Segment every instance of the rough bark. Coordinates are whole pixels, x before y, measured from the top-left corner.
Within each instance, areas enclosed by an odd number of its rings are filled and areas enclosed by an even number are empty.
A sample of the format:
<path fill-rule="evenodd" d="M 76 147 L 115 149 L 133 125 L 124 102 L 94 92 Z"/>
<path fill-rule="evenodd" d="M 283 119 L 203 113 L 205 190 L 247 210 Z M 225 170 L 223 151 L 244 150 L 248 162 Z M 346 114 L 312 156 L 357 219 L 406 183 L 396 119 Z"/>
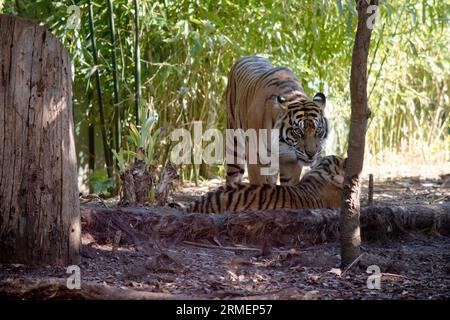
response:
<path fill-rule="evenodd" d="M 136 160 L 132 167 L 123 172 L 120 176 L 122 183 L 120 198 L 120 204 L 133 206 L 138 205 L 143 205 L 149 202 L 150 198 L 150 194 L 153 190 L 155 179 L 155 169 L 153 166 L 147 167 L 144 160 Z"/>
<path fill-rule="evenodd" d="M 343 267 L 349 264 L 359 256 L 361 239 L 359 222 L 360 210 L 360 191 L 361 187 L 360 174 L 363 168 L 363 164 L 365 141 L 369 111 L 367 97 L 367 60 L 370 43 L 371 31 L 367 25 L 367 21 L 370 15 L 367 11 L 368 5 L 378 5 L 378 0 L 371 0 L 370 4 L 365 0 L 357 0 L 358 22 L 352 58 L 350 86 L 351 98 L 351 111 L 350 128 L 348 144 L 348 156 L 345 173 L 343 191 L 343 198 L 341 208 L 340 226 L 341 234 L 341 263 Z"/>
<path fill-rule="evenodd" d="M 157 205 L 160 206 L 165 206 L 167 202 L 167 200 L 170 190 L 172 187 L 173 181 L 179 178 L 179 175 L 176 169 L 175 165 L 174 165 L 170 162 L 168 162 L 163 171 L 160 183 L 159 184 L 156 195 Z"/>
<path fill-rule="evenodd" d="M 0 117 L 0 261 L 38 265 L 45 264 L 58 265 L 77 264 L 80 259 L 80 219 L 72 112 L 72 93 L 71 66 L 69 54 L 59 41 L 45 29 L 31 22 L 12 16 L 0 15 Z"/>
<path fill-rule="evenodd" d="M 152 208 L 148 209 L 128 208 L 111 209 L 88 206 L 84 206 L 81 210 L 83 230 L 90 233 L 98 243 L 109 243 L 119 229 L 123 235 L 121 243 L 136 244 L 153 239 L 177 242 L 181 241 L 218 240 L 224 245 L 231 244 L 249 244 L 261 247 L 265 245 L 276 246 L 295 245 L 304 246 L 339 240 L 339 223 L 340 209 L 295 210 L 289 209 L 280 209 L 256 212 L 247 212 L 220 214 L 205 214 L 199 213 L 185 214 L 176 209 L 164 208 Z M 368 241 L 386 240 L 404 235 L 410 232 L 424 232 L 432 234 L 450 235 L 450 203 L 440 205 L 416 205 L 392 207 L 388 206 L 375 206 L 363 208 L 361 214 L 361 225 L 363 240 Z"/>

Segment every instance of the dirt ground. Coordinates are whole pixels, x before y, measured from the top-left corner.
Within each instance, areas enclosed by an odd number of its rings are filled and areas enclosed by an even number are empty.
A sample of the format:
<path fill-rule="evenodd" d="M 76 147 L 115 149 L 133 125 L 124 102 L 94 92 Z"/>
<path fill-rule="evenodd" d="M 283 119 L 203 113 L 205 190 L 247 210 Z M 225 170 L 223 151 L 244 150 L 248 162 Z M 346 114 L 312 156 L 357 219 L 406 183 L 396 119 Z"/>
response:
<path fill-rule="evenodd" d="M 88 281 L 108 286 L 210 299 L 270 298 L 275 299 L 450 299 L 450 238 L 434 234 L 412 233 L 394 240 L 363 243 L 363 254 L 358 264 L 348 270 L 339 270 L 339 245 L 335 242 L 307 247 L 275 247 L 268 254 L 262 255 L 260 248 L 243 247 L 239 244 L 223 247 L 211 242 L 186 243 L 169 243 L 157 240 L 138 245 L 121 245 L 113 252 L 111 243 L 99 244 L 87 230 L 83 230 L 83 248 L 81 270 L 82 281 Z M 430 204 L 450 202 L 450 183 L 447 175 L 432 179 L 406 178 L 391 180 L 375 181 L 374 204 Z M 45 267 L 33 268 L 20 265 L 0 265 L 0 279 L 26 277 L 30 278 L 53 277 L 64 279 L 68 276 L 64 267 Z M 190 201 L 193 197 L 219 185 L 221 181 L 213 181 L 198 187 L 187 185 L 176 189 L 174 200 L 180 202 Z M 368 289 L 369 274 L 366 270 L 369 265 L 376 265 L 380 268 L 381 278 L 379 289 Z M 363 188 L 362 201 L 364 205 L 367 198 L 366 183 Z"/>

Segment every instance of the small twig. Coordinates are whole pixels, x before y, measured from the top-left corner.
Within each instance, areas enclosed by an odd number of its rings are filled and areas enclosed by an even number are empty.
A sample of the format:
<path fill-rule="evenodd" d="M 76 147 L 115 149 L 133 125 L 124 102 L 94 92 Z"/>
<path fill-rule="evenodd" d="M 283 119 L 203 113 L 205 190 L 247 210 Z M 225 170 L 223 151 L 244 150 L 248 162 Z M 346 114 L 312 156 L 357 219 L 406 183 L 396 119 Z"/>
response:
<path fill-rule="evenodd" d="M 341 274 L 340 277 L 341 277 L 361 259 L 361 257 L 365 254 L 363 253 L 361 254 L 348 266 L 346 268 Z"/>
<path fill-rule="evenodd" d="M 218 249 L 236 251 L 244 251 L 261 252 L 261 250 L 256 248 L 242 247 L 221 246 L 211 245 L 188 241 L 184 241 L 182 242 L 189 245 L 196 246 L 205 248 Z"/>
<path fill-rule="evenodd" d="M 262 250 L 257 248 L 243 247 L 222 246 L 212 245 L 202 243 L 187 241 L 183 241 L 184 244 L 200 247 L 206 248 L 217 249 L 227 250 L 234 251 L 248 251 L 261 253 Z M 290 250 L 286 250 L 272 249 L 272 251 L 278 254 L 284 254 L 293 252 Z M 299 251 L 298 252 L 314 250 L 319 249 L 323 249 L 321 248 L 306 248 Z"/>
<path fill-rule="evenodd" d="M 414 280 L 418 281 L 418 279 L 417 278 L 403 275 L 390 273 L 381 273 L 382 278 L 383 276 L 387 277 L 400 278 Z"/>
<path fill-rule="evenodd" d="M 373 174 L 369 174 L 369 178 L 368 193 L 368 206 L 372 206 L 373 204 Z"/>

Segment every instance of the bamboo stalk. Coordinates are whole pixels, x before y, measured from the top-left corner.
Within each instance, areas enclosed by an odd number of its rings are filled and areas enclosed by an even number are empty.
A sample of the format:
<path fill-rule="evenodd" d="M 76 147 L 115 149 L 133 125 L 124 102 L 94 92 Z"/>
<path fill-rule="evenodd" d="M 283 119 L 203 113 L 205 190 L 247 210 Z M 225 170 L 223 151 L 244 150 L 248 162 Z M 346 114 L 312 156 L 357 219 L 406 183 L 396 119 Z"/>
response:
<path fill-rule="evenodd" d="M 139 31 L 139 0 L 134 0 L 135 16 L 134 15 L 135 33 L 135 46 L 134 50 L 135 56 L 135 96 L 135 108 L 136 126 L 140 125 L 140 108 L 141 86 L 141 78 L 140 55 Z"/>
<path fill-rule="evenodd" d="M 104 110 L 103 96 L 99 72 L 97 67 L 95 73 L 96 87 L 98 99 L 100 119 L 100 123 L 103 145 L 105 160 L 107 171 L 108 178 L 113 178 L 112 161 L 109 146 L 107 139 L 106 127 L 105 123 Z M 90 0 L 89 1 L 89 26 L 90 30 L 91 46 L 93 58 L 94 65 L 98 67 L 98 57 L 96 44 L 94 24 L 93 21 L 93 13 L 92 4 Z"/>
<path fill-rule="evenodd" d="M 388 48 L 384 56 L 378 69 L 377 76 L 376 74 L 375 80 L 369 93 L 368 98 L 369 102 L 373 91 L 377 86 L 377 84 L 386 59 L 388 57 L 390 49 Z M 379 41 L 376 45 L 376 47 L 375 51 L 373 55 L 373 59 L 368 72 L 368 76 L 370 76 L 371 72 L 372 66 L 373 61 L 375 61 L 376 54 L 378 50 L 378 46 L 380 41 L 383 37 L 385 24 L 383 24 Z M 396 35 L 399 24 L 405 8 L 405 6 L 402 6 L 402 9 L 400 13 L 400 16 L 395 26 L 393 34 Z M 369 126 L 371 121 L 369 119 Z"/>
<path fill-rule="evenodd" d="M 88 133 L 88 164 L 89 172 L 92 173 L 95 169 L 95 127 L 92 121 L 94 117 L 93 112 L 93 108 L 92 103 L 93 93 L 91 88 L 90 87 L 88 91 L 87 102 L 87 108 L 89 111 L 88 116 L 89 120 Z"/>
<path fill-rule="evenodd" d="M 109 22 L 111 41 L 111 46 L 113 74 L 114 96 L 114 111 L 115 109 L 114 118 L 114 146 L 116 151 L 119 152 L 121 145 L 121 128 L 120 105 L 119 106 L 120 99 L 119 92 L 118 71 L 116 59 L 116 40 L 112 0 L 108 0 Z"/>
<path fill-rule="evenodd" d="M 192 148 L 191 151 L 191 166 L 190 164 L 191 172 L 190 170 L 191 176 L 187 179 L 191 180 L 194 179 L 195 185 L 198 186 L 198 181 L 199 183 L 196 167 L 194 160 L 194 148 Z M 184 107 L 183 104 L 183 99 L 181 96 L 179 102 L 180 103 L 183 120 L 185 124 L 189 124 L 188 118 Z M 189 130 L 189 131 L 192 129 L 190 125 Z"/>
<path fill-rule="evenodd" d="M 94 117 L 93 112 L 93 102 L 92 100 L 93 96 L 93 92 L 91 87 L 88 90 L 87 104 L 87 108 L 89 111 L 88 116 L 89 120 L 88 133 L 88 171 L 90 176 L 94 172 L 95 168 L 95 156 L 96 158 L 95 149 L 95 126 L 93 122 Z M 93 191 L 91 184 L 89 184 L 89 192 L 92 193 Z"/>

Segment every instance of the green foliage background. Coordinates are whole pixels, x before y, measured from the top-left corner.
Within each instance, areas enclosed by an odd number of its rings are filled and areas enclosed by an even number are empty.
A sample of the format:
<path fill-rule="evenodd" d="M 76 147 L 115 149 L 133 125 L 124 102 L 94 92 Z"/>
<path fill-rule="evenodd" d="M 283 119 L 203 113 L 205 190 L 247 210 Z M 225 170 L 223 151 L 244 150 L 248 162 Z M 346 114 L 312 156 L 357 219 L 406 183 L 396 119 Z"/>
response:
<path fill-rule="evenodd" d="M 167 134 L 174 128 L 191 128 L 193 120 L 203 120 L 205 129 L 211 127 L 223 129 L 226 123 L 224 95 L 227 74 L 233 62 L 241 56 L 257 54 L 268 57 L 274 64 L 288 66 L 299 76 L 307 94 L 311 96 L 317 91 L 324 91 L 328 98 L 327 113 L 333 126 L 333 133 L 329 142 L 328 152 L 345 153 L 350 111 L 349 81 L 352 50 L 357 19 L 354 0 L 317 0 L 313 1 L 267 0 L 190 0 L 162 1 L 140 0 L 139 7 L 142 94 L 141 98 L 142 114 L 147 117 L 157 112 L 159 119 L 157 125 L 161 132 L 154 160 L 155 165 L 167 161 L 170 144 Z M 366 153 L 369 160 L 389 162 L 394 153 L 417 161 L 432 162 L 449 162 L 450 65 L 449 20 L 450 5 L 449 1 L 399 0 L 394 2 L 380 0 L 381 16 L 374 29 L 369 60 L 369 102 L 372 112 L 368 132 Z M 4 0 L 2 12 L 31 18 L 46 26 L 61 40 L 71 53 L 74 71 L 74 103 L 79 167 L 87 167 L 87 125 L 93 124 L 99 136 L 97 98 L 94 92 L 91 106 L 88 98 L 94 84 L 90 76 L 99 69 L 104 96 L 107 128 L 111 143 L 113 128 L 113 92 L 111 48 L 116 47 L 118 59 L 123 148 L 127 148 L 126 129 L 125 122 L 133 122 L 134 94 L 134 0 L 114 0 L 114 17 L 117 33 L 117 43 L 111 45 L 108 19 L 107 0 L 92 0 L 99 64 L 94 66 L 90 47 L 88 17 L 88 1 Z M 221 173 L 220 168 L 186 166 L 184 170 L 184 179 L 210 178 Z M 67 21 L 71 14 L 66 8 L 73 4 L 80 6 L 81 24 L 79 29 L 67 29 Z M 104 171 L 104 161 L 100 139 L 96 139 L 96 166 Z"/>

